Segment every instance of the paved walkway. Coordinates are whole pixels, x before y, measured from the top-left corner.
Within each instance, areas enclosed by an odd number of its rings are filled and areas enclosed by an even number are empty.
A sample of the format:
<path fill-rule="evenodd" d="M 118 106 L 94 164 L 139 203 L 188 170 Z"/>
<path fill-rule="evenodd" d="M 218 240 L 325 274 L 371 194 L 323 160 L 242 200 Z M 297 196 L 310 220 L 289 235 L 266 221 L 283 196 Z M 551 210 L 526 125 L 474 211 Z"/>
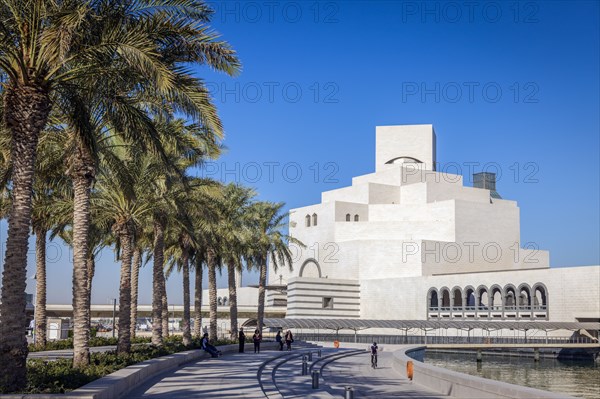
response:
<path fill-rule="evenodd" d="M 282 364 L 275 370 L 269 370 L 267 378 L 271 378 L 284 398 L 344 398 L 345 385 L 355 387 L 355 398 L 392 398 L 403 397 L 438 398 L 443 397 L 414 384 L 396 373 L 391 366 L 392 352 L 381 353 L 379 358 L 380 368 L 375 370 L 370 367 L 370 355 L 366 352 L 359 355 L 345 357 L 328 364 L 323 370 L 320 390 L 312 390 L 310 376 L 301 376 L 301 357 L 297 356 Z M 179 369 L 166 372 L 151 379 L 127 395 L 130 399 L 153 398 L 183 399 L 194 398 L 228 399 L 239 398 L 250 398 L 257 399 L 265 397 L 257 378 L 258 369 L 266 361 L 282 354 L 282 352 L 270 350 L 259 353 L 232 354 L 216 359 L 209 359 L 192 362 Z M 331 349 L 322 349 L 323 357 L 342 351 Z M 291 351 L 291 356 L 300 352 Z M 313 360 L 317 360 L 315 353 Z"/>
<path fill-rule="evenodd" d="M 260 365 L 267 360 L 282 352 L 276 351 L 261 351 L 260 354 L 249 353 L 225 355 L 219 358 L 202 360 L 190 363 L 179 369 L 164 373 L 151 379 L 127 395 L 128 399 L 141 398 L 179 398 L 183 399 L 194 398 L 217 398 L 221 399 L 238 398 L 263 398 L 264 396 L 257 379 L 257 372 Z"/>
<path fill-rule="evenodd" d="M 378 369 L 373 369 L 370 364 L 370 353 L 366 352 L 362 354 L 343 358 L 327 365 L 323 370 L 323 383 L 329 387 L 328 391 L 336 397 L 343 397 L 346 386 L 354 387 L 354 398 L 405 398 L 409 397 L 428 398 L 441 398 L 446 397 L 413 383 L 393 370 L 391 363 L 392 352 L 381 352 L 378 356 Z"/>

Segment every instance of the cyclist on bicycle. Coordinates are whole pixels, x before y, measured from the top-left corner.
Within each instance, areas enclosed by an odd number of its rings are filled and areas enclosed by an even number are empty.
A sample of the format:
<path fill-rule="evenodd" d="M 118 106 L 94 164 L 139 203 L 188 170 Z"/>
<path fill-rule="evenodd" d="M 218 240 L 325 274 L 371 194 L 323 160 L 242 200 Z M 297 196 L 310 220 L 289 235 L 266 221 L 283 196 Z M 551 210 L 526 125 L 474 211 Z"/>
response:
<path fill-rule="evenodd" d="M 371 347 L 371 360 L 372 366 L 373 368 L 377 368 L 377 359 L 378 347 L 376 342 L 375 341 Z"/>

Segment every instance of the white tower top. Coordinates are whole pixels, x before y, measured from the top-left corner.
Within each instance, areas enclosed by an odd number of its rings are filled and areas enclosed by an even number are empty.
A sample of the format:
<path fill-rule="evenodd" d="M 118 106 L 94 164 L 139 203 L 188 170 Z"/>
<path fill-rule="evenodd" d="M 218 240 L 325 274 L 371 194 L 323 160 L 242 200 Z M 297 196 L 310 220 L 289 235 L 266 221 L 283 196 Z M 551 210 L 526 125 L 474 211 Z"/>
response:
<path fill-rule="evenodd" d="M 405 163 L 420 163 L 419 167 L 425 170 L 435 170 L 436 154 L 436 137 L 432 124 L 426 124 L 422 125 L 376 126 L 376 171 L 381 171 L 393 165 Z"/>

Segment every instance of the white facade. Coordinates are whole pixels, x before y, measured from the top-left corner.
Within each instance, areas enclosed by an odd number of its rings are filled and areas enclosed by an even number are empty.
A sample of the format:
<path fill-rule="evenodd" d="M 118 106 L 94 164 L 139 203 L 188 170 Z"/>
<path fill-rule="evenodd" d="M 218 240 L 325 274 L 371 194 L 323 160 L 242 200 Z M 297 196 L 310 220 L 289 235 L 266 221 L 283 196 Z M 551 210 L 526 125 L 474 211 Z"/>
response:
<path fill-rule="evenodd" d="M 449 319 L 591 321 L 600 321 L 600 266 L 550 269 L 548 251 L 521 248 L 520 235 L 520 213 L 516 202 L 502 199 L 491 189 L 463 186 L 462 176 L 436 172 L 436 136 L 432 125 L 376 127 L 376 173 L 353 178 L 351 186 L 321 193 L 321 203 L 291 210 L 289 233 L 306 244 L 306 248 L 292 248 L 296 254 L 291 272 L 283 268 L 269 271 L 269 285 L 288 284 L 287 295 L 271 291 L 267 298 L 270 304 L 287 300 L 287 317 L 332 317 L 376 319 Z M 493 174 L 479 176 L 495 185 Z"/>

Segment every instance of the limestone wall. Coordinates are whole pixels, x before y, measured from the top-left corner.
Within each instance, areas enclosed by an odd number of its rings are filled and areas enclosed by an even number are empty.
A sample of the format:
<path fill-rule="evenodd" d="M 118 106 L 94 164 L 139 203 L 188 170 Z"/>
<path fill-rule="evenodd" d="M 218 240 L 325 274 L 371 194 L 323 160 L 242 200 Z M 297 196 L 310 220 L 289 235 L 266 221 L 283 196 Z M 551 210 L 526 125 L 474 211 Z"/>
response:
<path fill-rule="evenodd" d="M 539 270 L 522 270 L 517 273 L 511 271 L 455 274 L 417 277 L 361 279 L 361 318 L 376 319 L 393 319 L 422 320 L 427 319 L 427 292 L 432 287 L 439 289 L 446 287 L 451 291 L 455 286 L 463 289 L 468 286 L 476 288 L 483 285 L 489 288 L 495 285 L 502 287 L 511 284 L 517 287 L 524 282 L 531 287 L 540 282 L 547 288 L 548 316 L 549 321 L 571 322 L 588 318 L 600 319 L 600 290 L 598 282 L 600 281 L 600 266 L 583 266 L 581 267 L 555 268 Z"/>
<path fill-rule="evenodd" d="M 291 278 L 288 284 L 288 300 L 287 313 L 286 317 L 292 318 L 296 317 L 321 318 L 353 318 L 358 317 L 360 306 L 360 286 L 356 280 L 301 278 Z"/>

